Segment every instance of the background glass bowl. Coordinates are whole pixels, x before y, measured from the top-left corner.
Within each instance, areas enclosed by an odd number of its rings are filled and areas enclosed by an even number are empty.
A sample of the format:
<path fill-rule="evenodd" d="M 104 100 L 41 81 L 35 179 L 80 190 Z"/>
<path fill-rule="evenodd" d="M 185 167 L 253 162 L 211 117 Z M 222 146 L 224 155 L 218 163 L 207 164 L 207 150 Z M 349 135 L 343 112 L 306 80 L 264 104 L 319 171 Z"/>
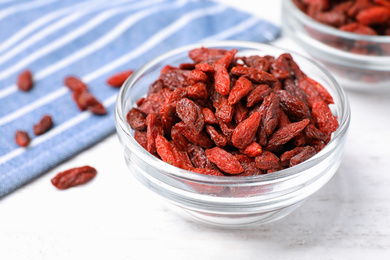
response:
<path fill-rule="evenodd" d="M 158 78 L 161 69 L 168 64 L 174 66 L 191 61 L 188 55 L 188 51 L 202 46 L 212 48 L 220 48 L 229 50 L 235 47 L 238 51 L 238 56 L 258 54 L 278 56 L 286 51 L 282 49 L 263 44 L 248 42 L 227 41 L 208 44 L 191 45 L 176 49 L 162 55 L 147 63 L 133 74 L 124 84 L 120 90 L 116 104 L 115 118 L 118 136 L 123 148 L 126 162 L 129 169 L 139 181 L 149 189 L 162 197 L 181 213 L 197 221 L 215 226 L 228 228 L 245 227 L 274 221 L 288 214 L 297 208 L 311 195 L 318 190 L 333 176 L 340 164 L 350 119 L 350 109 L 345 93 L 329 73 L 316 63 L 296 54 L 292 54 L 295 61 L 301 66 L 302 70 L 324 86 L 334 98 L 335 104 L 331 106 L 331 110 L 338 118 L 340 126 L 323 150 L 310 159 L 296 166 L 270 174 L 250 177 L 222 177 L 203 175 L 184 170 L 165 163 L 149 153 L 138 144 L 133 137 L 133 132 L 126 120 L 126 115 L 129 110 L 136 105 L 136 101 L 147 93 L 150 84 Z"/>
<path fill-rule="evenodd" d="M 311 18 L 297 8 L 291 0 L 284 0 L 282 3 L 282 22 L 283 32 L 297 43 L 305 51 L 311 56 L 322 63 L 335 77 L 342 87 L 354 90 L 369 92 L 382 92 L 386 91 L 390 92 L 390 36 L 370 36 L 346 32 L 337 29 L 320 23 Z M 379 53 L 367 55 L 356 53 L 367 49 Z"/>

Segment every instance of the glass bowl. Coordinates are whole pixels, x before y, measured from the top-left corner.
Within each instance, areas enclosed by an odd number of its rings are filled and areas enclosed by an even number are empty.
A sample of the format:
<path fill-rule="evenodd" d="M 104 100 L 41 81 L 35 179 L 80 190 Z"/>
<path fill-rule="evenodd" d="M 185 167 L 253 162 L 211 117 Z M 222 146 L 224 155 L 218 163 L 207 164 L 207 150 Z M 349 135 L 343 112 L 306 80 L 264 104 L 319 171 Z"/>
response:
<path fill-rule="evenodd" d="M 115 116 L 117 133 L 124 151 L 125 160 L 130 171 L 143 185 L 163 198 L 178 211 L 194 220 L 214 226 L 228 228 L 246 227 L 270 222 L 282 218 L 297 208 L 311 195 L 318 190 L 334 175 L 340 164 L 350 119 L 350 108 L 344 91 L 329 73 L 318 64 L 298 54 L 292 54 L 294 59 L 305 73 L 323 85 L 333 97 L 335 104 L 331 105 L 332 112 L 338 117 L 340 127 L 333 134 L 331 141 L 318 153 L 310 159 L 296 166 L 270 174 L 248 177 L 221 177 L 198 174 L 175 167 L 160 160 L 141 147 L 133 137 L 134 132 L 126 121 L 126 115 L 129 110 L 136 105 L 136 101 L 147 93 L 150 84 L 158 78 L 161 69 L 166 65 L 178 66 L 179 64 L 191 62 L 188 53 L 192 49 L 201 47 L 216 48 L 229 50 L 233 48 L 238 50 L 237 56 L 253 55 L 253 54 L 278 56 L 288 51 L 268 45 L 250 42 L 229 41 L 190 45 L 173 50 L 154 59 L 146 64 L 134 73 L 124 84 L 120 90 L 116 104 Z"/>
<path fill-rule="evenodd" d="M 283 32 L 297 43 L 311 56 L 322 63 L 335 77 L 342 87 L 352 90 L 367 92 L 383 92 L 390 91 L 390 36 L 370 36 L 347 32 L 322 24 L 316 21 L 297 8 L 292 0 L 284 0 L 282 4 L 282 22 Z"/>

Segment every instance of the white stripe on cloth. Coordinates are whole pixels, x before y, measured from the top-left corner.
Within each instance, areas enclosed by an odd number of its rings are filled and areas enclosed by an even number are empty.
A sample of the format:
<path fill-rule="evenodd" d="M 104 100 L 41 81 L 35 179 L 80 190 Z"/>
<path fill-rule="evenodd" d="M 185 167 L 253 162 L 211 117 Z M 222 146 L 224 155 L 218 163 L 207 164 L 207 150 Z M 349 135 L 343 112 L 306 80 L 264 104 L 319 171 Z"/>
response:
<path fill-rule="evenodd" d="M 89 81 L 105 73 L 110 71 L 134 58 L 139 56 L 155 46 L 159 43 L 179 30 L 191 21 L 200 17 L 214 14 L 225 11 L 226 7 L 222 6 L 212 6 L 210 7 L 198 10 L 185 14 L 182 17 L 163 29 L 153 36 L 142 45 L 118 59 L 110 63 L 96 71 L 85 76 L 82 80 Z M 44 135 L 37 137 L 31 142 L 30 147 L 36 146 L 83 121 L 87 119 L 91 116 L 91 112 L 85 111 L 77 116 L 57 126 Z M 0 157 L 0 164 L 4 163 L 19 155 L 23 154 L 26 150 L 23 148 L 18 148 Z M 112 105 L 116 100 L 117 95 L 115 94 L 103 101 L 104 106 Z M 64 88 L 61 88 L 65 93 L 69 91 Z M 7 177 L 6 173 L 0 180 Z M 225 35 L 231 35 L 227 31 Z M 229 29 L 225 31 L 231 30 Z"/>
<path fill-rule="evenodd" d="M 0 73 L 0 80 L 5 78 L 16 72 L 21 70 L 34 61 L 63 46 L 80 36 L 85 35 L 89 31 L 96 27 L 113 16 L 121 12 L 134 8 L 134 5 L 132 5 L 127 8 L 118 8 L 111 10 L 106 11 L 100 14 L 82 26 L 78 27 L 77 29 L 66 35 L 56 40 L 50 44 L 36 51 L 14 65 Z M 156 6 L 151 8 L 155 13 Z M 147 10 L 143 10 L 145 11 L 140 12 L 147 12 Z"/>
<path fill-rule="evenodd" d="M 39 7 L 55 2 L 59 0 L 35 0 L 37 1 L 30 2 L 20 5 L 9 7 L 1 11 L 0 12 L 0 20 L 3 19 L 8 16 L 21 12 L 33 9 Z"/>
<path fill-rule="evenodd" d="M 159 6 L 155 6 L 153 7 L 139 12 L 129 18 L 126 19 L 121 23 L 115 27 L 107 34 L 101 37 L 92 44 L 87 46 L 68 56 L 64 59 L 50 65 L 36 74 L 35 79 L 39 80 L 64 67 L 68 66 L 70 63 L 82 58 L 83 57 L 104 46 L 122 34 L 122 32 L 141 19 L 156 12 L 160 11 L 165 8 Z M 66 93 L 61 88 L 25 106 L 20 108 L 5 116 L 0 119 L 0 125 L 3 125 L 21 116 L 26 113 L 43 105 L 50 102 Z M 186 0 L 182 0 L 175 3 L 166 6 L 167 9 L 179 7 L 185 4 Z M 84 81 L 88 83 L 89 79 Z"/>

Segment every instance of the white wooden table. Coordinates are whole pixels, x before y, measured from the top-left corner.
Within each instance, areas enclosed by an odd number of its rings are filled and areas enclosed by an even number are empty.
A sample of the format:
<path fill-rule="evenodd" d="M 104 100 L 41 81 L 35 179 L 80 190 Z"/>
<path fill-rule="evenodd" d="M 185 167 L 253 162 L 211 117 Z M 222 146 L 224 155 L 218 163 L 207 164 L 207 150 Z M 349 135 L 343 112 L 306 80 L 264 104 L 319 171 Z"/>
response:
<path fill-rule="evenodd" d="M 169 210 L 163 202 L 136 181 L 126 168 L 121 149 L 116 135 L 112 135 L 98 144 L 56 167 L 41 177 L 0 200 L 0 259 L 189 259 L 390 259 L 390 94 L 371 95 L 347 91 L 352 111 L 352 120 L 343 160 L 339 170 L 329 183 L 292 214 L 276 222 L 248 230 L 224 230 L 210 228 L 184 219 Z M 49 182 L 59 171 L 87 164 L 97 167 L 99 174 L 89 185 L 64 191 L 58 191 Z M 266 1 L 236 0 L 218 0 L 280 24 L 280 0 Z M 274 44 L 289 49 L 300 50 L 290 40 L 283 37 Z"/>

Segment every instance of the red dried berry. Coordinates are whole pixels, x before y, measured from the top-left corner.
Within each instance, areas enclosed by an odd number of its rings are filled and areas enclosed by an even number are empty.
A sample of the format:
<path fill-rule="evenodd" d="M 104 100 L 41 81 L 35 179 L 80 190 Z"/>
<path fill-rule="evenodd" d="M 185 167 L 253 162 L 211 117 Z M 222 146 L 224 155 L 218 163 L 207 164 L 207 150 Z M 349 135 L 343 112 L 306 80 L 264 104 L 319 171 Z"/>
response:
<path fill-rule="evenodd" d="M 50 115 L 46 115 L 42 117 L 42 118 L 38 123 L 33 126 L 33 130 L 35 135 L 40 135 L 46 132 L 51 128 L 53 123 L 52 121 L 52 117 Z"/>
<path fill-rule="evenodd" d="M 146 129 L 146 115 L 138 109 L 136 108 L 131 108 L 127 114 L 126 119 L 132 129 L 141 131 L 145 129 Z"/>
<path fill-rule="evenodd" d="M 28 91 L 33 87 L 33 81 L 32 72 L 29 70 L 24 70 L 24 71 L 20 73 L 17 79 L 17 86 L 19 89 L 19 90 L 27 92 Z"/>
<path fill-rule="evenodd" d="M 113 75 L 109 77 L 106 81 L 106 82 L 109 86 L 117 88 L 121 87 L 128 77 L 132 75 L 134 71 L 135 70 L 126 70 Z"/>
<path fill-rule="evenodd" d="M 18 130 L 15 134 L 15 141 L 19 146 L 23 147 L 27 147 L 29 144 L 31 140 L 28 133 L 26 131 Z"/>
<path fill-rule="evenodd" d="M 253 140 L 255 136 L 261 120 L 261 114 L 258 112 L 254 112 L 252 115 L 240 123 L 234 130 L 232 137 L 232 142 L 234 146 L 240 149 L 243 149 L 247 147 Z"/>
<path fill-rule="evenodd" d="M 72 92 L 77 91 L 81 92 L 84 91 L 88 91 L 88 87 L 87 86 L 82 80 L 77 77 L 73 76 L 66 76 L 64 80 L 64 85 L 68 87 Z"/>
<path fill-rule="evenodd" d="M 155 139 L 155 144 L 157 152 L 157 153 L 163 161 L 169 164 L 179 167 L 179 165 L 176 160 L 173 150 L 172 146 L 171 145 L 166 138 L 160 135 L 157 135 Z"/>
<path fill-rule="evenodd" d="M 278 157 L 274 154 L 271 152 L 267 151 L 263 151 L 260 155 L 255 158 L 255 162 L 257 167 L 263 170 L 278 170 L 280 167 L 280 161 Z"/>
<path fill-rule="evenodd" d="M 203 115 L 202 110 L 196 103 L 189 99 L 185 98 L 184 98 L 177 102 L 176 107 L 176 112 L 180 119 L 189 127 L 196 133 L 200 133 L 203 129 L 204 125 L 204 119 Z"/>
<path fill-rule="evenodd" d="M 228 100 L 230 105 L 235 104 L 240 101 L 243 97 L 247 96 L 248 93 L 252 90 L 253 90 L 253 86 L 250 80 L 249 80 L 243 76 L 238 79 L 233 87 L 230 92 Z"/>
<path fill-rule="evenodd" d="M 236 158 L 230 153 L 218 147 L 214 147 L 214 148 L 205 150 L 206 154 L 206 155 L 209 160 L 215 164 L 218 168 L 224 172 L 231 174 L 237 174 L 242 173 L 244 169 L 243 168 Z"/>
<path fill-rule="evenodd" d="M 307 119 L 303 119 L 302 121 L 291 123 L 282 128 L 279 129 L 272 134 L 269 139 L 266 148 L 266 150 L 273 150 L 281 145 L 285 144 L 286 143 L 296 136 L 307 126 L 310 121 Z"/>
<path fill-rule="evenodd" d="M 95 168 L 88 166 L 82 166 L 84 167 L 73 168 L 59 173 L 52 179 L 51 180 L 52 184 L 59 189 L 66 189 L 84 184 L 90 181 L 96 176 L 97 172 Z"/>
<path fill-rule="evenodd" d="M 299 153 L 293 156 L 290 160 L 289 166 L 292 167 L 296 165 L 305 161 L 310 158 L 316 154 L 316 152 L 314 148 L 310 146 L 305 146 Z"/>
<path fill-rule="evenodd" d="M 228 95 L 230 90 L 230 78 L 228 73 L 225 67 L 221 66 L 218 66 L 214 67 L 215 72 L 214 76 L 215 86 L 215 90 L 219 93 L 224 96 Z"/>
<path fill-rule="evenodd" d="M 330 134 L 334 132 L 338 128 L 339 124 L 336 117 L 333 115 L 330 109 L 325 102 L 317 102 L 313 104 L 312 111 L 313 118 L 317 125 L 320 130 L 328 134 Z"/>

